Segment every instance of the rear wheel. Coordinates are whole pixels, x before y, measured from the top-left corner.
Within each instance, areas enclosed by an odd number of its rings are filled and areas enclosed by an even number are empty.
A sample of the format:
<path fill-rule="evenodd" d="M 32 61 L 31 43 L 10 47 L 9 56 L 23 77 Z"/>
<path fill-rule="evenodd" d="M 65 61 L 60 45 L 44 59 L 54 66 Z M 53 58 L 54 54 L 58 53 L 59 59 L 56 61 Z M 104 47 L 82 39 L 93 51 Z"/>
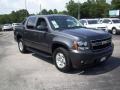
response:
<path fill-rule="evenodd" d="M 55 65 L 57 68 L 58 69 L 63 72 L 69 72 L 71 70 L 72 64 L 71 66 L 71 61 L 70 61 L 68 53 L 66 49 L 62 48 L 58 48 L 54 51 L 53 56 L 53 58 Z"/>
<path fill-rule="evenodd" d="M 20 52 L 22 53 L 26 53 L 27 49 L 26 51 L 26 47 L 23 43 L 23 41 L 24 40 L 20 39 L 18 41 L 18 47 Z"/>

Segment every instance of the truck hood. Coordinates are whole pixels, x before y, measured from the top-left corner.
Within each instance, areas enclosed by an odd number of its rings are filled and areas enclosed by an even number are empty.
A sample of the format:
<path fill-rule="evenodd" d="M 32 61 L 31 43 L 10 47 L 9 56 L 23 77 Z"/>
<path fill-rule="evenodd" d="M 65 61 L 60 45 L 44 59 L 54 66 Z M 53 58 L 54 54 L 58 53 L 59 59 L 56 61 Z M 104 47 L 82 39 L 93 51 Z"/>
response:
<path fill-rule="evenodd" d="M 82 38 L 89 40 L 93 40 L 100 39 L 110 38 L 112 36 L 110 34 L 104 31 L 100 30 L 92 29 L 84 28 L 81 28 L 77 29 L 72 29 L 64 30 L 61 32 L 68 34 L 78 37 L 81 39 Z"/>
<path fill-rule="evenodd" d="M 120 27 L 120 23 L 114 23 L 114 25 L 119 25 Z"/>
<path fill-rule="evenodd" d="M 120 23 L 115 23 L 117 24 L 111 24 L 115 27 L 120 27 Z"/>

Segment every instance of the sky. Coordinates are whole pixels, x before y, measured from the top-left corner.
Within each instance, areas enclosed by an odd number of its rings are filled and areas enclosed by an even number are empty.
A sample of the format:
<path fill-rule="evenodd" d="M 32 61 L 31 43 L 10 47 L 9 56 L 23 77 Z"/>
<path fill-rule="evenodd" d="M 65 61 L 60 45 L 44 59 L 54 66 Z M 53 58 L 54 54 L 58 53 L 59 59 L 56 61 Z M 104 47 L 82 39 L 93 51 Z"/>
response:
<path fill-rule="evenodd" d="M 39 12 L 40 10 L 40 3 L 42 8 L 43 9 L 47 9 L 47 10 L 51 9 L 53 9 L 51 10 L 56 9 L 60 11 L 65 10 L 67 9 L 65 7 L 67 2 L 69 2 L 69 0 L 26 0 L 27 9 L 31 15 L 32 14 L 34 13 L 35 14 Z M 12 13 L 10 12 L 14 10 L 15 11 L 22 9 L 25 9 L 25 0 L 0 0 L 0 14 L 7 14 Z M 82 4 L 84 2 L 88 0 L 79 0 Z M 78 0 L 74 0 L 76 3 Z M 110 0 L 107 1 L 110 2 Z"/>

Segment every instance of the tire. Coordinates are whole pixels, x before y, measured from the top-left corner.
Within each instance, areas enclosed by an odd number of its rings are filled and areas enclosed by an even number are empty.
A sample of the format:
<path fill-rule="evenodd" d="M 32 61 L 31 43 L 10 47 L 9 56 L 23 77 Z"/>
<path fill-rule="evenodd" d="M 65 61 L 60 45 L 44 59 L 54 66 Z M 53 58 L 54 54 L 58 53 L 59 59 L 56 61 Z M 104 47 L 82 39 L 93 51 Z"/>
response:
<path fill-rule="evenodd" d="M 68 53 L 68 51 L 66 49 L 62 48 L 57 48 L 53 53 L 53 57 L 54 63 L 57 69 L 63 72 L 69 72 L 71 70 L 72 66 Z"/>
<path fill-rule="evenodd" d="M 118 33 L 116 28 L 113 28 L 112 30 L 112 34 L 115 35 Z"/>
<path fill-rule="evenodd" d="M 26 53 L 27 52 L 26 47 L 23 43 L 23 41 L 24 40 L 20 39 L 18 41 L 18 47 L 20 52 L 22 53 Z"/>

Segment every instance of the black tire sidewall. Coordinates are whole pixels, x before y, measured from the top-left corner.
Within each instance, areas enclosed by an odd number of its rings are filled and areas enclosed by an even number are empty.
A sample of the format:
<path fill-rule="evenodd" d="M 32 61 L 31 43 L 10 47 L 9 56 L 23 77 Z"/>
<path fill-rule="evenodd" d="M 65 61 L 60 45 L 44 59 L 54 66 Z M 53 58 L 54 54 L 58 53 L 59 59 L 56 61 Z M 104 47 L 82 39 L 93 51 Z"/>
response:
<path fill-rule="evenodd" d="M 57 69 L 63 72 L 69 72 L 71 69 L 71 64 L 70 59 L 68 53 L 68 51 L 66 49 L 62 48 L 58 48 L 54 51 L 53 56 L 54 63 Z M 59 68 L 57 65 L 56 61 L 56 57 L 57 53 L 62 53 L 65 57 L 66 62 L 66 66 L 63 68 Z"/>

